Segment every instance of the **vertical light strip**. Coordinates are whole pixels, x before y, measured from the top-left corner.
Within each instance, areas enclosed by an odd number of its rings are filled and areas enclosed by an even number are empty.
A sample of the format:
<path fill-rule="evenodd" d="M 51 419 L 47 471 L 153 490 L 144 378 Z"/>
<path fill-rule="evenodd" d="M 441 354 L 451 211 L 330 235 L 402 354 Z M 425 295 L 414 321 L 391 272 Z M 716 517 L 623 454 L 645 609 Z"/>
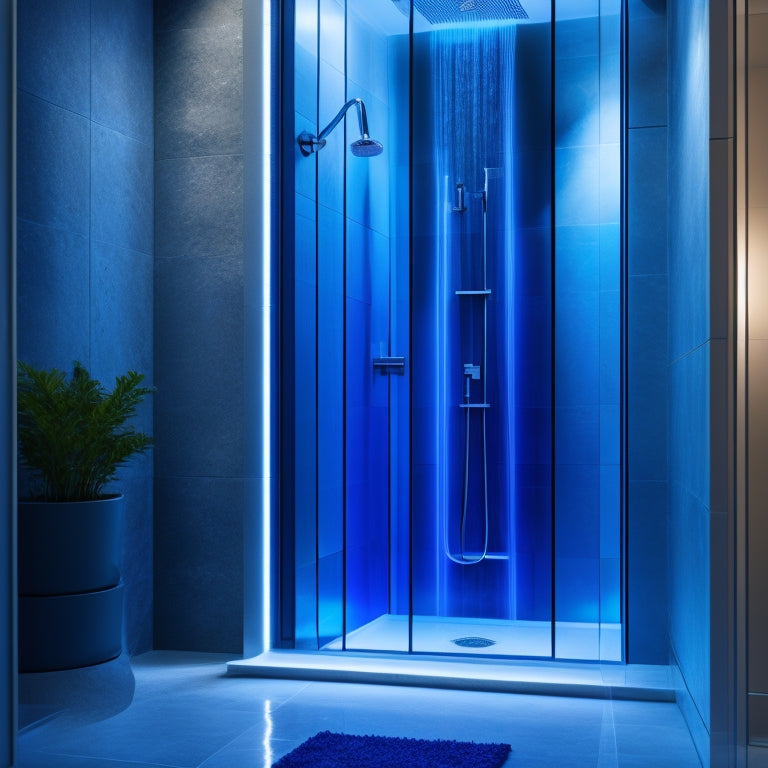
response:
<path fill-rule="evenodd" d="M 265 698 L 264 705 L 264 731 L 263 744 L 264 768 L 270 768 L 273 764 L 273 751 L 271 742 L 273 733 L 273 722 L 271 714 L 271 700 Z"/>
<path fill-rule="evenodd" d="M 272 190 L 271 169 L 272 165 L 271 126 L 272 69 L 271 64 L 271 0 L 263 0 L 262 7 L 261 43 L 262 52 L 261 127 L 263 147 L 261 190 L 262 208 L 262 284 L 263 288 L 262 365 L 263 386 L 262 393 L 262 538 L 262 635 L 263 651 L 269 651 L 271 642 L 271 528 L 272 500 L 271 496 L 272 470 L 271 446 L 272 422 L 271 418 L 272 402 L 271 380 L 272 332 L 271 322 L 272 302 L 271 268 L 272 262 L 271 215 L 271 198 Z"/>

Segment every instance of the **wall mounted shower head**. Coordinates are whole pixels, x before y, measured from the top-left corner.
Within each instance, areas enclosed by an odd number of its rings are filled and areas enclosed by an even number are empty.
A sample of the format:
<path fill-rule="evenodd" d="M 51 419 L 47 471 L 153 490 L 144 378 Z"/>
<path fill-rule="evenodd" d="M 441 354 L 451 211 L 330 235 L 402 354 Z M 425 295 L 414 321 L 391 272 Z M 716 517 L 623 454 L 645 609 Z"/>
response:
<path fill-rule="evenodd" d="M 378 155 L 383 152 L 383 147 L 382 143 L 367 136 L 363 136 L 362 138 L 352 143 L 350 146 L 352 154 L 358 157 L 369 157 Z"/>
<path fill-rule="evenodd" d="M 360 98 L 354 98 L 345 103 L 330 123 L 316 136 L 305 131 L 300 134 L 297 139 L 302 155 L 308 156 L 325 146 L 326 138 L 340 122 L 349 108 L 353 105 L 357 107 L 361 138 L 351 144 L 351 150 L 354 155 L 360 157 L 368 157 L 381 154 L 384 145 L 368 136 L 368 126 L 366 109 L 364 104 Z"/>

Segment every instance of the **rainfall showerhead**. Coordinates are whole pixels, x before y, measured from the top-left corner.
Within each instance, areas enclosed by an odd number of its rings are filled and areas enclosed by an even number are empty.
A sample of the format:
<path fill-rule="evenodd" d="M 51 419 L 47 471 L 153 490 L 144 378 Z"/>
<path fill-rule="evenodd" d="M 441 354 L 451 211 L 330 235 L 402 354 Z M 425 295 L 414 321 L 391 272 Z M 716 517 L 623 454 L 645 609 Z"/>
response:
<path fill-rule="evenodd" d="M 515 19 L 529 19 L 528 15 L 518 0 L 413 0 L 413 6 L 429 23 L 433 24 Z M 405 0 L 391 0 L 404 15 L 409 15 L 409 2 Z"/>
<path fill-rule="evenodd" d="M 357 107 L 361 137 L 350 145 L 352 154 L 358 157 L 369 157 L 381 154 L 384 145 L 369 136 L 367 116 L 365 106 L 360 98 L 354 98 L 345 103 L 331 122 L 316 136 L 304 130 L 297 139 L 301 153 L 306 157 L 324 147 L 326 143 L 326 138 L 338 124 L 344 116 L 347 110 L 354 105 Z"/>

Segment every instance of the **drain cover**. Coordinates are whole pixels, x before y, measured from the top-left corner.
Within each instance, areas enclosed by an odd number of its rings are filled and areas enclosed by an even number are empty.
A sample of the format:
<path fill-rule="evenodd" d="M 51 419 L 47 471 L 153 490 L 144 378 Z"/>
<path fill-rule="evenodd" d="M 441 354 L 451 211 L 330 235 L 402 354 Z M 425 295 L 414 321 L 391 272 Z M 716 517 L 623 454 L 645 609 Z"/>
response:
<path fill-rule="evenodd" d="M 460 647 L 473 648 L 482 648 L 491 646 L 495 644 L 495 641 L 487 638 L 479 637 L 463 637 L 452 640 L 453 643 Z"/>

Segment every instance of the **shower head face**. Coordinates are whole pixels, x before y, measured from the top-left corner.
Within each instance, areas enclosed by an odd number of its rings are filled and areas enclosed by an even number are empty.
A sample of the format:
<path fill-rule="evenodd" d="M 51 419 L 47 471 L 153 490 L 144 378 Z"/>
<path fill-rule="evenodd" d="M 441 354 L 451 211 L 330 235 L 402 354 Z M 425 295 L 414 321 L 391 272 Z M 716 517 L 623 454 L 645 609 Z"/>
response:
<path fill-rule="evenodd" d="M 507 20 L 522 20 L 530 18 L 518 0 L 413 0 L 414 7 L 430 24 L 471 22 L 476 21 Z M 394 0 L 400 8 L 403 4 Z"/>
<path fill-rule="evenodd" d="M 383 144 L 376 140 L 366 136 L 352 143 L 350 147 L 352 154 L 358 157 L 370 157 L 380 155 L 383 151 Z"/>

